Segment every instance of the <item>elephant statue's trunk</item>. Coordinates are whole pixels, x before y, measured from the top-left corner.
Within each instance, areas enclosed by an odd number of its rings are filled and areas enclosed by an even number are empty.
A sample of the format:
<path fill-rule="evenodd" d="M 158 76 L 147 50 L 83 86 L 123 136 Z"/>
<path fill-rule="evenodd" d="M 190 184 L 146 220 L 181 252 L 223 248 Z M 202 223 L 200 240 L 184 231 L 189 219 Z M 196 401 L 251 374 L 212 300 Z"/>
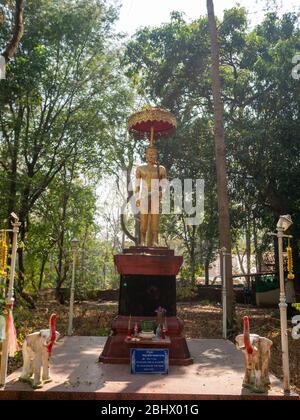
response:
<path fill-rule="evenodd" d="M 51 355 L 53 346 L 56 340 L 56 330 L 55 326 L 56 320 L 56 314 L 52 314 L 50 318 L 49 324 L 50 334 L 50 338 L 49 343 L 47 347 L 48 352 L 51 357 Z"/>
<path fill-rule="evenodd" d="M 250 340 L 249 323 L 249 318 L 250 317 L 246 316 L 243 318 L 244 328 L 244 343 L 247 353 L 251 358 L 254 350 Z"/>

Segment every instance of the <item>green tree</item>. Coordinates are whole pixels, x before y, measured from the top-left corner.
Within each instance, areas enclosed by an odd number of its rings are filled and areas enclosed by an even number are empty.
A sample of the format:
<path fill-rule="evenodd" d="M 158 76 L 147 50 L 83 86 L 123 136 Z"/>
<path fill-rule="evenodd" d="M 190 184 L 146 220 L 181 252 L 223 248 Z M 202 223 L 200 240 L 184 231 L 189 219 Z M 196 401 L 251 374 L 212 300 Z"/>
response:
<path fill-rule="evenodd" d="M 289 13 L 280 18 L 275 13 L 267 13 L 263 22 L 252 29 L 248 28 L 247 14 L 243 8 L 233 8 L 224 12 L 224 19 L 218 23 L 219 32 L 222 91 L 222 99 L 224 103 L 224 123 L 226 131 L 226 139 L 231 219 L 231 229 L 234 241 L 238 241 L 241 233 L 247 231 L 248 238 L 257 242 L 255 249 L 259 251 L 270 244 L 264 233 L 274 229 L 279 213 L 291 213 L 294 219 L 294 260 L 299 272 L 299 256 L 297 238 L 299 211 L 299 190 L 295 181 L 298 177 L 299 135 L 297 128 L 299 124 L 299 83 L 291 77 L 293 57 L 299 49 L 299 29 L 296 15 Z M 180 14 L 172 14 L 171 22 L 154 29 L 145 28 L 137 32 L 128 45 L 126 59 L 128 74 L 151 101 L 168 108 L 176 114 L 179 124 L 178 130 L 193 126 L 198 118 L 206 123 L 210 133 L 207 137 L 206 151 L 211 150 L 213 106 L 209 72 L 210 55 L 207 20 L 204 16 L 192 23 L 186 23 Z M 175 141 L 174 148 L 162 153 L 164 162 L 175 160 L 181 149 Z M 188 168 L 196 157 L 192 146 L 185 155 L 184 162 Z M 186 130 L 185 134 L 194 146 L 202 132 L 198 127 L 198 137 L 192 138 L 190 131 Z M 198 168 L 203 163 L 198 160 Z"/>
<path fill-rule="evenodd" d="M 226 269 L 223 275 L 225 279 L 227 291 L 227 318 L 230 325 L 232 325 L 234 313 L 233 290 L 232 270 L 231 247 L 231 236 L 227 178 L 226 156 L 224 126 L 224 112 L 221 94 L 220 61 L 220 51 L 217 26 L 216 19 L 214 13 L 214 6 L 212 0 L 207 0 L 207 6 L 209 27 L 211 40 L 212 68 L 212 90 L 214 113 L 214 127 L 215 147 L 217 182 L 218 211 L 219 215 L 218 219 L 220 248 L 225 250 L 226 254 Z"/>
<path fill-rule="evenodd" d="M 57 176 L 76 161 L 76 169 L 92 173 L 103 171 L 105 166 L 104 160 L 106 145 L 113 143 L 112 124 L 118 124 L 122 109 L 127 100 L 119 71 L 118 54 L 114 45 L 115 36 L 112 31 L 112 25 L 116 17 L 116 11 L 101 0 L 72 2 L 68 0 L 58 1 L 39 0 L 26 2 L 27 23 L 16 60 L 9 63 L 6 80 L 1 81 L 0 108 L 0 121 L 1 127 L 0 142 L 1 146 L 0 159 L 2 169 L 1 174 L 1 202 L 2 216 L 7 217 L 12 210 L 18 213 L 22 223 L 20 238 L 22 242 L 26 243 L 26 236 L 29 231 L 34 208 Z M 22 295 L 26 284 L 25 268 L 23 248 L 19 248 L 19 271 L 17 289 Z M 8 34 L 8 23 L 0 25 L 0 42 L 3 44 Z"/>

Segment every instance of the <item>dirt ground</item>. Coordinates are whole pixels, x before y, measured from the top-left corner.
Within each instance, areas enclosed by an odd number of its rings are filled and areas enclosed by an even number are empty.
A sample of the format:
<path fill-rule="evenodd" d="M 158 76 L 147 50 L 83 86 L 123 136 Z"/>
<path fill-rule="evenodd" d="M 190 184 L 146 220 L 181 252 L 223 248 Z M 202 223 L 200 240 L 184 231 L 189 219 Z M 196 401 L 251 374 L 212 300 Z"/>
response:
<path fill-rule="evenodd" d="M 242 319 L 244 315 L 249 315 L 251 332 L 270 338 L 273 342 L 271 365 L 271 370 L 278 378 L 282 377 L 281 343 L 279 314 L 276 309 L 261 309 L 238 304 L 237 309 L 237 321 L 236 330 L 232 337 L 242 332 Z M 216 305 L 210 305 L 194 302 L 192 303 L 178 303 L 178 317 L 184 321 L 185 329 L 186 338 L 222 338 L 222 309 Z M 75 304 L 74 335 L 91 336 L 104 336 L 108 334 L 112 318 L 117 314 L 117 302 L 105 302 L 101 303 L 85 301 Z M 22 308 L 16 308 L 14 315 L 20 344 L 23 342 L 25 335 L 46 327 L 51 313 L 55 312 L 57 316 L 57 330 L 64 336 L 68 326 L 68 307 L 52 301 L 39 303 L 37 310 L 29 310 Z M 294 389 L 300 392 L 300 341 L 296 341 L 291 338 L 291 323 L 290 326 L 289 340 L 291 381 Z M 9 363 L 9 372 L 13 371 L 22 365 L 22 356 L 20 351 Z"/>

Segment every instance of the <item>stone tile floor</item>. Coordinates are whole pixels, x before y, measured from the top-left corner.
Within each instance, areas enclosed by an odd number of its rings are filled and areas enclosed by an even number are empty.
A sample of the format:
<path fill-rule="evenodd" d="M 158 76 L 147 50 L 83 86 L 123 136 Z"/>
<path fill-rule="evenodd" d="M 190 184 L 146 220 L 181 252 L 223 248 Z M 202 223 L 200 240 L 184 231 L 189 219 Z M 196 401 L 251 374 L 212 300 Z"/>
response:
<path fill-rule="evenodd" d="M 191 339 L 187 341 L 191 354 L 194 359 L 194 364 L 186 367 L 171 366 L 168 375 L 131 375 L 129 365 L 110 365 L 98 363 L 98 358 L 106 341 L 106 337 L 74 337 L 66 337 L 55 346 L 52 358 L 51 373 L 53 381 L 45 385 L 43 389 L 33 391 L 29 385 L 19 382 L 20 370 L 9 376 L 4 390 L 0 390 L 0 400 L 7 399 L 62 399 L 139 400 L 212 399 L 280 399 L 284 398 L 280 381 L 272 375 L 272 387 L 268 394 L 253 394 L 241 388 L 244 374 L 244 366 L 242 353 L 236 350 L 231 342 L 218 339 Z M 289 398 L 295 399 L 300 398 L 293 393 Z"/>

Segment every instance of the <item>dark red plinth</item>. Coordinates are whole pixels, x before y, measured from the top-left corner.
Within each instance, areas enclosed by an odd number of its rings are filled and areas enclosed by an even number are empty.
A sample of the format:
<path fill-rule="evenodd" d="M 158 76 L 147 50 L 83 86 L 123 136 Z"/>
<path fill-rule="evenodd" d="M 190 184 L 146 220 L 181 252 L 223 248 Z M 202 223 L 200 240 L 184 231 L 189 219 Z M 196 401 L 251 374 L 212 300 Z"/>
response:
<path fill-rule="evenodd" d="M 172 250 L 166 247 L 157 247 L 153 248 L 140 246 L 131 246 L 133 247 L 123 249 L 123 254 L 130 254 L 137 255 L 135 254 L 154 255 L 174 256 L 174 250 Z"/>
<path fill-rule="evenodd" d="M 156 320 L 155 311 L 159 305 L 167 309 L 166 317 L 168 334 L 172 345 L 168 345 L 171 365 L 188 365 L 193 363 L 183 332 L 183 323 L 176 316 L 176 277 L 183 262 L 183 258 L 175 256 L 173 251 L 167 248 L 131 247 L 123 251 L 123 253 L 114 257 L 116 267 L 120 275 L 120 290 L 119 315 L 112 321 L 111 333 L 107 340 L 99 361 L 104 363 L 121 364 L 130 362 L 130 349 L 132 345 L 125 342 L 128 333 L 129 319 L 131 319 L 130 326 L 132 331 L 136 321 L 139 325 L 141 320 Z"/>
<path fill-rule="evenodd" d="M 119 315 L 112 321 L 112 332 L 106 343 L 103 351 L 99 359 L 99 362 L 115 364 L 128 364 L 130 361 L 130 348 L 133 346 L 126 343 L 125 342 L 128 332 L 129 317 Z M 183 327 L 183 323 L 176 317 L 169 317 L 167 320 L 167 334 L 171 341 L 171 345 L 166 346 L 169 350 L 169 361 L 170 365 L 178 365 L 185 366 L 193 363 L 193 359 L 191 358 L 185 337 L 182 335 Z M 135 323 L 140 321 L 141 317 L 132 317 L 131 320 L 132 329 Z M 142 317 L 142 320 L 155 320 L 155 317 Z M 142 347 L 148 348 L 152 346 L 148 344 Z"/>
<path fill-rule="evenodd" d="M 183 263 L 183 257 L 179 256 L 174 256 L 174 251 L 163 248 L 153 248 L 134 247 L 124 250 L 124 254 L 116 255 L 113 258 L 119 274 L 124 275 L 133 275 L 137 274 L 139 275 L 168 276 L 177 275 Z"/>

